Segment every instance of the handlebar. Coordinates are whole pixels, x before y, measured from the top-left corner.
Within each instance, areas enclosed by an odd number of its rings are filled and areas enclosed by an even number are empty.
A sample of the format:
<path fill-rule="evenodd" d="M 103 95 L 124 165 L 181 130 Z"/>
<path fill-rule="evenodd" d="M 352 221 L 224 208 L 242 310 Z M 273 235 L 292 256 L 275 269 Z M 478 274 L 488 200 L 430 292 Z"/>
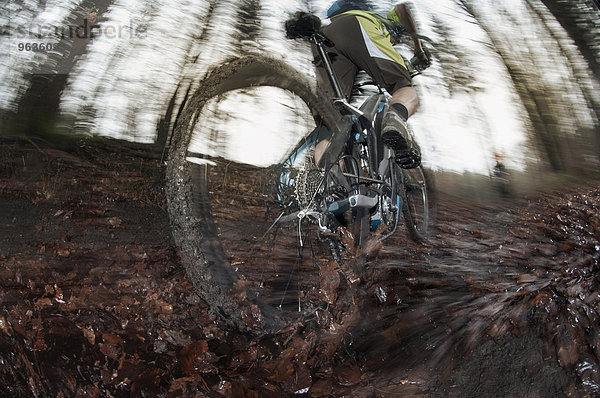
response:
<path fill-rule="evenodd" d="M 405 64 L 410 74 L 411 78 L 419 75 L 427 68 L 417 65 L 417 64 L 419 60 L 417 56 L 415 55 L 414 57 L 409 60 L 403 57 L 405 62 Z"/>

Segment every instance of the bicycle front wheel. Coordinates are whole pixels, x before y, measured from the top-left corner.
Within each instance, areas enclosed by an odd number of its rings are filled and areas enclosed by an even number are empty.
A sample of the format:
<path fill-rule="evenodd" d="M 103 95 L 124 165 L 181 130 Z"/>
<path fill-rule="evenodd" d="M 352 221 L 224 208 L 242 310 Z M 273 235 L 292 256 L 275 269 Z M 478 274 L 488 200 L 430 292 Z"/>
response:
<path fill-rule="evenodd" d="M 402 209 L 404 218 L 404 223 L 408 231 L 411 238 L 415 241 L 420 241 L 428 233 L 430 221 L 430 197 L 429 193 L 430 187 L 428 183 L 424 169 L 420 166 L 412 169 L 400 169 L 401 175 L 401 179 L 404 192 L 404 201 Z"/>

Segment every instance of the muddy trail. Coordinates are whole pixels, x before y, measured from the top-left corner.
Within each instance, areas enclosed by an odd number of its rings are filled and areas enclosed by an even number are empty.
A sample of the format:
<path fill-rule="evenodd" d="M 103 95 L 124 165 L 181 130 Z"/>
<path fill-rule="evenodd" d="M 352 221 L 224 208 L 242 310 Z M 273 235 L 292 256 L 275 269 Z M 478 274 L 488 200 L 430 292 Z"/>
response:
<path fill-rule="evenodd" d="M 220 319 L 211 317 L 207 307 L 188 282 L 171 237 L 165 201 L 162 154 L 148 146 L 108 140 L 76 140 L 58 149 L 39 139 L 3 139 L 0 145 L 0 397 L 110 396 L 224 397 L 337 396 L 369 397 L 600 396 L 600 293 L 598 273 L 600 254 L 600 190 L 597 183 L 580 184 L 493 203 L 474 203 L 440 194 L 437 199 L 436 229 L 423 243 L 413 243 L 402 230 L 367 260 L 366 278 L 339 298 L 328 320 L 293 326 L 274 335 L 256 337 L 227 329 Z"/>

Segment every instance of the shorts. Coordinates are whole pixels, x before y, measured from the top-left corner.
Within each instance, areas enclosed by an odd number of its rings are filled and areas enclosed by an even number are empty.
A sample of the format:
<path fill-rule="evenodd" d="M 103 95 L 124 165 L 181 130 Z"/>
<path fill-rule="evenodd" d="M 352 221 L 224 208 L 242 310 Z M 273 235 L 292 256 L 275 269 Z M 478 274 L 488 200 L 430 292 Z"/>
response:
<path fill-rule="evenodd" d="M 379 23 L 371 17 L 351 13 L 333 17 L 330 25 L 324 27 L 323 34 L 336 46 L 326 49 L 332 60 L 333 66 L 341 86 L 343 93 L 346 97 L 350 96 L 356 75 L 359 70 L 363 70 L 391 94 L 400 88 L 412 85 L 412 80 L 402 58 L 395 50 L 389 37 Z M 334 92 L 323 67 L 318 69 L 319 88 L 323 89 L 330 97 L 334 97 Z"/>

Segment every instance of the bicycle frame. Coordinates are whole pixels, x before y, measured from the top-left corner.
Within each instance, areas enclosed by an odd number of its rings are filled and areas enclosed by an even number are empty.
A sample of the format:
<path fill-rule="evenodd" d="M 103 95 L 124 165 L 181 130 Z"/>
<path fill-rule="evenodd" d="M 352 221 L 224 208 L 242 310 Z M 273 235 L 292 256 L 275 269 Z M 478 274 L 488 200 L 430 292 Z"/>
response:
<path fill-rule="evenodd" d="M 327 39 L 316 32 L 308 40 L 315 44 L 335 93 L 334 104 L 340 112 L 341 123 L 338 131 L 333 131 L 329 144 L 319 163 L 325 170 L 321 185 L 330 173 L 351 192 L 348 196 L 328 204 L 325 208 L 317 209 L 309 207 L 281 218 L 278 222 L 283 222 L 298 218 L 310 217 L 316 219 L 322 232 L 330 232 L 328 227 L 322 224 L 323 213 L 340 214 L 352 208 L 374 209 L 378 205 L 383 208 L 382 194 L 367 195 L 365 185 L 376 185 L 381 187 L 392 186 L 398 182 L 393 180 L 385 181 L 382 176 L 395 174 L 389 170 L 395 167 L 393 150 L 380 146 L 377 118 L 387 108 L 387 97 L 382 90 L 371 96 L 358 108 L 350 104 L 343 94 L 330 58 L 325 50 L 324 45 Z M 306 153 L 323 138 L 323 128 L 318 128 L 284 161 L 284 171 L 280 176 L 280 185 L 285 186 L 295 182 L 287 169 L 296 167 L 304 158 Z M 347 170 L 343 171 L 338 166 L 345 146 L 353 140 L 362 144 L 359 146 L 367 152 L 358 159 L 352 159 L 352 162 L 371 162 L 366 168 L 371 172 L 369 176 L 360 176 L 361 165 L 355 168 L 355 173 L 351 173 Z M 392 232 L 386 235 L 383 239 L 395 232 L 402 204 L 399 196 L 395 203 L 389 203 L 388 207 L 395 208 L 396 218 Z"/>

